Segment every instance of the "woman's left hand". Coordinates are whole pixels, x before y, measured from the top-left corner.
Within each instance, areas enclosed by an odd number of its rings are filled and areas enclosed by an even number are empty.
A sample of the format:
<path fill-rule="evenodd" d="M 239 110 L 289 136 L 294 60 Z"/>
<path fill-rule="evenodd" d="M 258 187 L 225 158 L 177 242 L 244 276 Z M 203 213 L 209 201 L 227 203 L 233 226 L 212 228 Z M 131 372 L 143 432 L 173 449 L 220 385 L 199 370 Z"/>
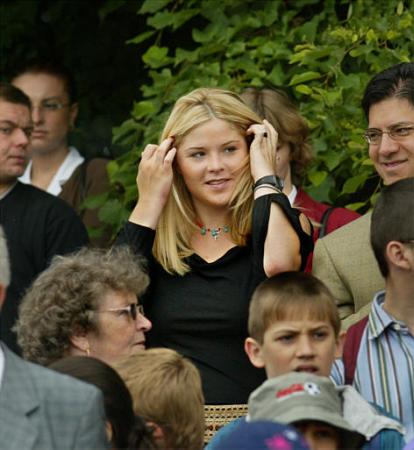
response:
<path fill-rule="evenodd" d="M 247 135 L 253 135 L 254 137 L 250 147 L 250 163 L 252 176 L 255 182 L 262 177 L 276 174 L 276 152 L 278 140 L 278 134 L 272 125 L 267 120 L 263 120 L 262 124 L 253 124 L 246 131 Z"/>

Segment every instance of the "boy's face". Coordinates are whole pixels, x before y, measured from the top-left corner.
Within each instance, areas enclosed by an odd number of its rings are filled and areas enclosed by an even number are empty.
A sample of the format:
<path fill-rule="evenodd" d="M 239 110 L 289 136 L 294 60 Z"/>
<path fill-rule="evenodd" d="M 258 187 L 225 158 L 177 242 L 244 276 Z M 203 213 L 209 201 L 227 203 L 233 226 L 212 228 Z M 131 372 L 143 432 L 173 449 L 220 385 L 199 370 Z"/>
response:
<path fill-rule="evenodd" d="M 293 424 L 303 435 L 308 445 L 311 450 L 336 450 L 340 448 L 340 438 L 337 429 L 330 425 L 321 422 L 313 421 L 302 422 Z"/>
<path fill-rule="evenodd" d="M 275 322 L 265 331 L 262 345 L 250 337 L 246 338 L 245 349 L 252 363 L 256 367 L 265 368 L 268 379 L 294 371 L 308 372 L 323 376 L 329 376 L 334 359 L 342 356 L 343 334 L 336 338 L 333 327 L 329 322 L 306 319 L 308 320 L 286 320 Z"/>

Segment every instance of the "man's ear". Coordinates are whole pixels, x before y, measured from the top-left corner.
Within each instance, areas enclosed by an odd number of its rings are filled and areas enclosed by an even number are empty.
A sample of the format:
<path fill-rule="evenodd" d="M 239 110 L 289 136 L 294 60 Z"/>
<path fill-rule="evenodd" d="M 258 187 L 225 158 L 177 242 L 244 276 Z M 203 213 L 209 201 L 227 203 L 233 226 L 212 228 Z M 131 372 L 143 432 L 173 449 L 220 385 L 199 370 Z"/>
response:
<path fill-rule="evenodd" d="M 336 342 L 335 355 L 334 353 L 335 358 L 341 358 L 343 354 L 344 344 L 345 342 L 346 332 L 341 330 L 337 338 L 336 337 Z"/>
<path fill-rule="evenodd" d="M 249 359 L 253 366 L 257 368 L 261 368 L 266 367 L 262 358 L 262 354 L 261 345 L 254 339 L 250 337 L 247 337 L 245 341 L 244 348 L 245 351 Z"/>

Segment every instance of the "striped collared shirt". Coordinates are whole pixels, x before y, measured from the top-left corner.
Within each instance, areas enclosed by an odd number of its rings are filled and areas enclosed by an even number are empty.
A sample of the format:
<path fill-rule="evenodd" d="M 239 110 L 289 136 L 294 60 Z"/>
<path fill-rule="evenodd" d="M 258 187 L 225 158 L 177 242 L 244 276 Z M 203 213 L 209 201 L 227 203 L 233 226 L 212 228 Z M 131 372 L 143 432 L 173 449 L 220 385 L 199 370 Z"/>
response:
<path fill-rule="evenodd" d="M 406 441 L 414 438 L 414 337 L 403 322 L 397 321 L 383 309 L 383 305 L 385 297 L 385 291 L 380 291 L 374 298 L 367 326 L 362 337 L 358 355 L 353 385 L 365 399 L 381 406 L 387 411 L 401 420 L 406 429 Z M 335 363 L 331 376 L 337 384 L 342 384 L 344 380 L 344 370 L 342 361 Z"/>

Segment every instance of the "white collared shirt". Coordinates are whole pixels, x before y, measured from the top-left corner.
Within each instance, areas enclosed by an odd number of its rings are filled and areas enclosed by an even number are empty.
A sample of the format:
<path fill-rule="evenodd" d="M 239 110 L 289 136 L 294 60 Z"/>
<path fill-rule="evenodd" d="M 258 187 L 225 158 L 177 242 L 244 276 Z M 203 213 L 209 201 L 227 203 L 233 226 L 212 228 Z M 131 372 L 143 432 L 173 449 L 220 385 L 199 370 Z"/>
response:
<path fill-rule="evenodd" d="M 297 195 L 297 189 L 295 185 L 292 185 L 292 187 L 291 191 L 288 196 L 289 201 L 292 207 L 293 205 L 294 207 L 294 203 Z"/>
<path fill-rule="evenodd" d="M 59 195 L 62 190 L 62 186 L 66 183 L 73 173 L 78 166 L 84 162 L 84 157 L 81 156 L 77 149 L 73 147 L 69 147 L 69 152 L 61 165 L 52 179 L 47 189 L 47 192 L 55 196 Z M 28 184 L 32 184 L 31 177 L 32 161 L 30 161 L 23 175 L 18 179 L 23 183 Z"/>

